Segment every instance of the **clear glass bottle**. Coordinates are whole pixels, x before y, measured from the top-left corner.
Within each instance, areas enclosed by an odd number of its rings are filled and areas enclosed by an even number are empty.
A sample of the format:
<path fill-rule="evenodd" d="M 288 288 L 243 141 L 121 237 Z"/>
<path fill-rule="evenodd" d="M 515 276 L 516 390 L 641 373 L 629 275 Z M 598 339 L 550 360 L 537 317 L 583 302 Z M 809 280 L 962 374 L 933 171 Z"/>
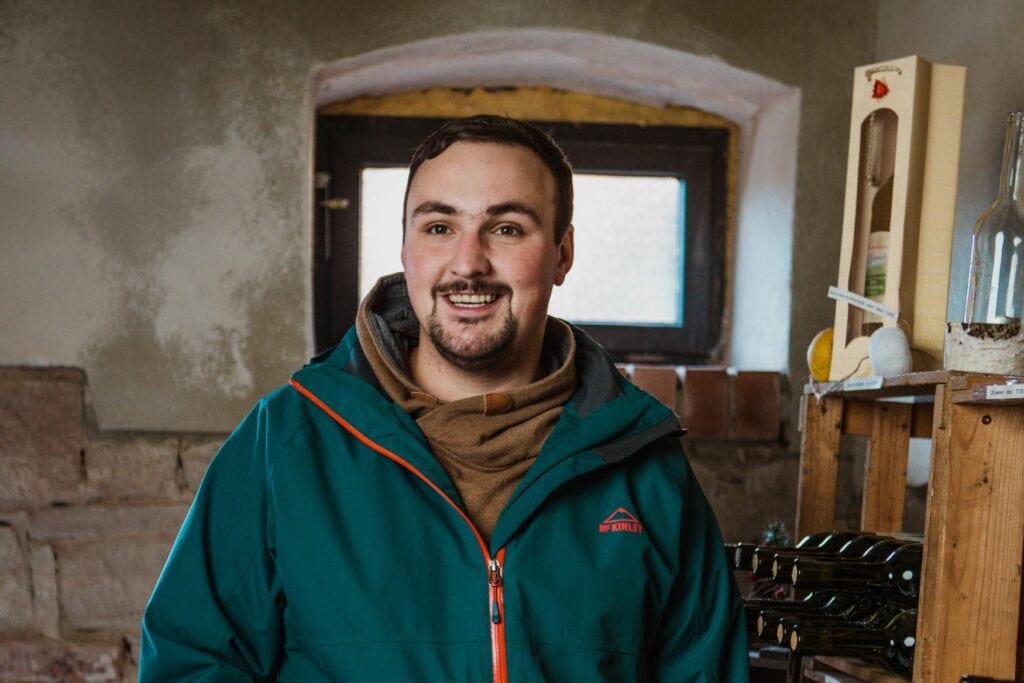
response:
<path fill-rule="evenodd" d="M 979 216 L 973 231 L 969 277 L 964 319 L 964 323 L 1007 324 L 1020 322 L 1024 308 L 1024 186 L 1021 179 L 1024 145 L 1024 112 L 1012 112 L 1007 119 L 1007 127 L 998 198 L 993 205 Z"/>

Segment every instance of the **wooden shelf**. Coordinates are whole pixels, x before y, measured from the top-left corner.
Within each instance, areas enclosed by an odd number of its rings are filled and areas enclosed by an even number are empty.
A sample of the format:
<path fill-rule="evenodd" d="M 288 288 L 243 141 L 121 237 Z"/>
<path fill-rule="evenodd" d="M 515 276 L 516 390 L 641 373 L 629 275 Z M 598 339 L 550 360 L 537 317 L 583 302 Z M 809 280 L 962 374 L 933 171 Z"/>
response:
<path fill-rule="evenodd" d="M 964 671 L 1008 680 L 1023 672 L 1017 670 L 1018 630 L 1021 600 L 1021 561 L 1024 554 L 1024 394 L 1024 378 L 956 372 L 939 371 L 912 374 L 843 386 L 824 384 L 808 386 L 801 407 L 801 452 L 798 496 L 797 535 L 834 530 L 839 441 L 843 434 L 869 435 L 860 527 L 881 533 L 901 532 L 909 440 L 911 436 L 932 436 L 932 452 L 913 683 L 941 683 L 958 680 Z M 845 673 L 863 681 L 892 680 L 866 677 L 869 673 Z M 892 401 L 913 396 L 914 403 Z"/>
<path fill-rule="evenodd" d="M 934 387 L 947 381 L 950 373 L 943 370 L 906 374 L 883 378 L 853 379 L 837 382 L 827 382 L 810 384 L 805 389 L 805 394 L 813 394 L 861 400 L 868 400 L 891 397 L 934 396 Z M 872 385 L 878 384 L 877 388 Z"/>
<path fill-rule="evenodd" d="M 933 400 L 936 386 L 947 385 L 952 392 L 954 402 L 961 403 L 1016 405 L 1024 404 L 1024 377 L 977 374 L 952 371 L 939 370 L 926 372 L 912 373 L 883 378 L 858 379 L 835 382 L 812 383 L 805 386 L 805 394 L 854 400 L 903 399 Z M 989 395 L 992 389 L 1002 390 L 1003 395 L 994 398 Z"/>

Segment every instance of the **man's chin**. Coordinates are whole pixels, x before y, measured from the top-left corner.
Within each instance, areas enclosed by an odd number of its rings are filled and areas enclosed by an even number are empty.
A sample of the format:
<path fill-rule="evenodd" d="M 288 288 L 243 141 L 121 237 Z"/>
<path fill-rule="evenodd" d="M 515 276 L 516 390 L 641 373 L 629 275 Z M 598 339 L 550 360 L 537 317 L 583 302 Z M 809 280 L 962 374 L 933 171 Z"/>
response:
<path fill-rule="evenodd" d="M 433 344 L 439 355 L 452 365 L 463 370 L 480 372 L 498 369 L 508 357 L 508 352 L 512 344 L 499 340 L 487 340 L 487 343 L 454 343 L 450 340 L 435 340 Z"/>
<path fill-rule="evenodd" d="M 515 336 L 515 326 L 507 324 L 492 335 L 484 334 L 482 330 L 476 329 L 480 334 L 471 335 L 465 334 L 466 330 L 460 335 L 449 334 L 446 330 L 434 326 L 429 330 L 431 343 L 442 358 L 454 367 L 471 372 L 492 372 L 500 369 L 507 363 Z"/>

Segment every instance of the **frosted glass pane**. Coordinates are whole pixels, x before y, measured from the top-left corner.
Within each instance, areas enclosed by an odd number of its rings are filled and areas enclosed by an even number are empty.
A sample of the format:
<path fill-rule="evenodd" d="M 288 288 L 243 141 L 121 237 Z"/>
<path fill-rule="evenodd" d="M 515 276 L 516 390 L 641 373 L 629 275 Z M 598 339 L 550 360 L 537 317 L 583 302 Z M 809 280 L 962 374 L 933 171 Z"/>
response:
<path fill-rule="evenodd" d="M 685 183 L 670 177 L 575 174 L 574 185 L 575 262 L 563 286 L 555 289 L 549 311 L 554 315 L 579 323 L 653 326 L 658 325 L 681 326 L 683 263 Z M 404 168 L 367 168 L 362 171 L 359 270 L 360 298 L 364 297 L 380 276 L 401 270 L 400 255 L 402 230 L 401 213 L 408 170 Z"/>
<path fill-rule="evenodd" d="M 683 231 L 685 184 L 675 177 L 617 176 L 576 174 L 574 185 L 575 261 L 564 285 L 554 290 L 549 310 L 553 315 L 580 323 L 654 326 L 658 325 L 681 326 Z"/>
<path fill-rule="evenodd" d="M 360 302 L 381 276 L 402 270 L 400 255 L 403 231 L 402 216 L 405 187 L 408 175 L 408 167 L 389 168 L 364 168 L 361 174 L 360 194 L 359 281 L 359 296 Z"/>

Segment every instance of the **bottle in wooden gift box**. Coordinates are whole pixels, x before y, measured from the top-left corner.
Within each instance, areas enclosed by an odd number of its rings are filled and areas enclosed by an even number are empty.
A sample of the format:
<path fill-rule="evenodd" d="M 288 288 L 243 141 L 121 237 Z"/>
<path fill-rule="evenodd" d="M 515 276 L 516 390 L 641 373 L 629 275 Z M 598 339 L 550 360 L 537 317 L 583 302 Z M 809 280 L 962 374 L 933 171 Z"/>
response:
<path fill-rule="evenodd" d="M 860 259 L 864 264 L 864 270 L 855 281 L 868 299 L 884 304 L 888 265 L 895 162 L 895 143 L 899 125 L 898 118 L 892 110 L 883 108 L 872 112 L 862 125 L 861 177 L 858 189 L 858 226 L 861 231 L 860 249 L 865 250 Z M 850 338 L 861 335 L 869 336 L 882 325 L 883 319 L 873 313 L 856 310 L 851 312 Z"/>
<path fill-rule="evenodd" d="M 1024 146 L 1024 112 L 1015 112 L 1008 115 L 998 198 L 978 219 L 973 232 L 967 298 L 964 315 L 964 323 L 1007 325 L 1020 322 L 1024 308 L 1024 195 L 1024 185 L 1021 180 Z"/>

